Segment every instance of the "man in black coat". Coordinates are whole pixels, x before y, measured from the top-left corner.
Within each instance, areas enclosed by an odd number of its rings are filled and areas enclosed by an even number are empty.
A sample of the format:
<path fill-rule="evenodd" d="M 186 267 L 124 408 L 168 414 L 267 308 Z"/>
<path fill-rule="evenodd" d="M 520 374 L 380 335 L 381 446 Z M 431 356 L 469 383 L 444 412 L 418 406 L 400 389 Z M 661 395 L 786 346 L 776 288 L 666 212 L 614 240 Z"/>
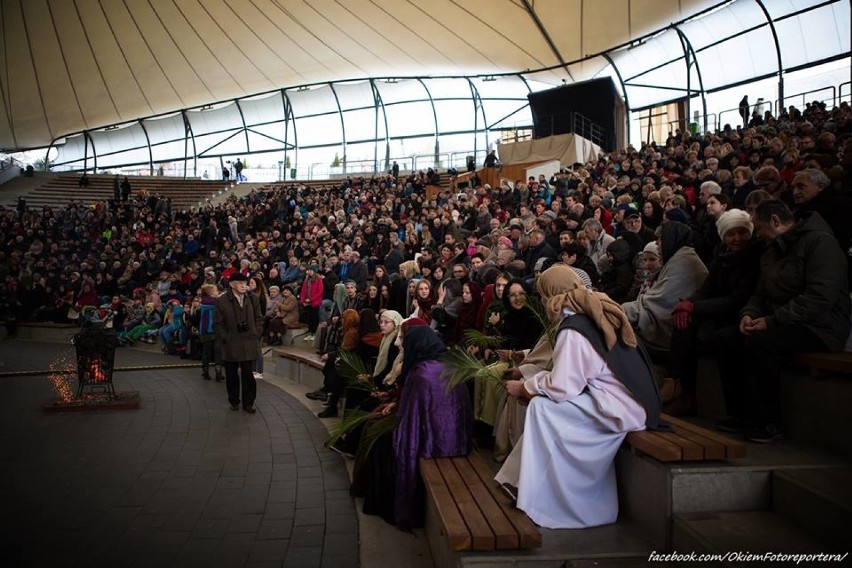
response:
<path fill-rule="evenodd" d="M 226 384 L 231 410 L 239 410 L 241 401 L 244 411 L 255 414 L 256 382 L 253 375 L 255 362 L 260 353 L 259 349 L 263 326 L 263 315 L 258 297 L 254 294 L 248 292 L 248 278 L 237 270 L 229 279 L 230 290 L 217 299 L 214 315 L 214 333 L 217 347 L 221 346 L 221 355 L 226 375 Z"/>

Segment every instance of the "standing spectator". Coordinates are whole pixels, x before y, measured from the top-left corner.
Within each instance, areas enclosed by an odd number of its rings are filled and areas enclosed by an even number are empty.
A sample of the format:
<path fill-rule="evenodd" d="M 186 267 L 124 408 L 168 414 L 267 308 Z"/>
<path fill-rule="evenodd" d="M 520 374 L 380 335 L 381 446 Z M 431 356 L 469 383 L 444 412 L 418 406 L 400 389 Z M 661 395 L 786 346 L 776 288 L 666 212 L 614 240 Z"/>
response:
<path fill-rule="evenodd" d="M 131 185 L 127 176 L 125 176 L 120 186 L 121 192 L 121 198 L 123 202 L 128 202 L 131 194 Z"/>
<path fill-rule="evenodd" d="M 222 358 L 225 369 L 228 395 L 231 410 L 238 411 L 242 402 L 243 411 L 255 414 L 256 384 L 253 374 L 255 361 L 259 353 L 258 341 L 262 332 L 262 313 L 257 296 L 247 293 L 247 277 L 237 270 L 229 279 L 230 290 L 218 298 L 214 315 L 214 328 L 217 342 L 221 347 Z"/>
<path fill-rule="evenodd" d="M 739 113 L 742 119 L 743 123 L 743 128 L 747 127 L 749 119 L 750 114 L 749 113 L 750 107 L 748 99 L 748 95 L 745 95 L 739 104 Z"/>
<path fill-rule="evenodd" d="M 242 173 L 244 166 L 240 158 L 239 157 L 235 163 L 234 162 L 235 179 L 237 182 L 246 181 Z"/>
<path fill-rule="evenodd" d="M 119 176 L 116 174 L 113 180 L 113 198 L 115 202 L 119 202 L 121 198 L 121 185 L 119 180 Z"/>
<path fill-rule="evenodd" d="M 313 341 L 315 338 L 319 321 L 319 310 L 322 304 L 323 298 L 323 283 L 318 273 L 319 269 L 318 265 L 313 264 L 308 267 L 305 279 L 302 285 L 300 296 L 300 302 L 307 316 L 308 322 L 308 333 L 303 341 Z"/>
<path fill-rule="evenodd" d="M 214 364 L 216 381 L 221 382 L 224 378 L 219 350 L 216 349 L 214 325 L 214 315 L 218 290 L 215 284 L 204 284 L 201 288 L 201 305 L 197 313 L 198 328 L 202 346 L 202 379 L 211 380 L 209 370 L 210 362 Z"/>
<path fill-rule="evenodd" d="M 250 278 L 249 283 L 249 291 L 253 294 L 257 296 L 259 301 L 261 312 L 265 318 L 267 311 L 268 296 L 266 288 L 261 277 L 256 275 Z M 263 379 L 263 356 L 262 352 L 263 328 L 262 328 L 258 343 L 259 354 L 256 363 L 253 375 L 255 379 Z"/>

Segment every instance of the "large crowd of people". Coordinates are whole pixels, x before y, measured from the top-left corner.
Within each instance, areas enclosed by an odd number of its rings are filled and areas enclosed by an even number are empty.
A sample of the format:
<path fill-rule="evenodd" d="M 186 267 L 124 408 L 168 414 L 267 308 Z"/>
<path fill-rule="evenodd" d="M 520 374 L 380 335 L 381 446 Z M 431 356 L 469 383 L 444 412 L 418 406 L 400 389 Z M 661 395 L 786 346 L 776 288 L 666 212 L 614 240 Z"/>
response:
<path fill-rule="evenodd" d="M 785 356 L 795 352 L 843 350 L 849 336 L 852 232 L 846 215 L 852 208 L 852 109 L 846 102 L 832 109 L 817 103 L 753 118 L 749 125 L 701 135 L 674 131 L 664 143 L 630 147 L 513 184 L 455 187 L 426 198 L 427 174 L 352 177 L 320 187 L 277 183 L 221 205 L 176 211 L 165 200 L 138 190 L 126 201 L 0 211 L 0 299 L 10 336 L 22 320 L 61 322 L 97 317 L 108 320 L 124 346 L 137 341 L 159 342 L 166 353 L 201 357 L 203 379 L 227 380 L 230 407 L 254 413 L 255 379 L 262 377 L 261 346 L 280 344 L 288 329 L 307 327 L 299 339 L 323 355 L 325 385 L 308 396 L 328 403 L 320 417 L 338 416 L 343 398 L 346 413 L 367 412 L 392 424 L 388 432 L 368 424 L 334 443 L 344 453 L 372 452 L 360 461 L 373 478 L 356 480 L 367 509 L 406 529 L 418 524 L 416 458 L 465 454 L 474 442 L 493 445 L 495 458 L 506 460 L 498 478 L 517 493 L 517 504 L 543 527 L 580 527 L 612 522 L 617 508 L 611 456 L 628 431 L 658 426 L 659 411 L 686 416 L 697 412 L 696 363 L 703 354 L 718 359 L 728 415 L 718 427 L 766 443 L 782 435 L 778 377 Z M 509 366 L 504 386 L 484 382 L 445 389 L 446 350 L 457 346 L 485 365 L 498 360 Z M 353 378 L 343 369 L 352 353 L 372 367 Z M 657 392 L 646 354 L 667 370 Z M 535 440 L 523 443 L 524 427 L 536 430 Z M 597 503 L 588 507 L 589 486 Z"/>

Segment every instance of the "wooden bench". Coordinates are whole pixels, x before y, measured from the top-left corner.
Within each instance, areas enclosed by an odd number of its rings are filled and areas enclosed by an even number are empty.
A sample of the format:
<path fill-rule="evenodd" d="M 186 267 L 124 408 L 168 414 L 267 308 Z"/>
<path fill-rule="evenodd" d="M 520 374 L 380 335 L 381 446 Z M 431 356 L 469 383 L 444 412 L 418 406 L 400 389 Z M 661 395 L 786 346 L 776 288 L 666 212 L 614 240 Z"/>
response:
<path fill-rule="evenodd" d="M 454 551 L 474 550 L 481 551 L 538 548 L 542 543 L 542 537 L 535 525 L 511 500 L 498 486 L 490 469 L 478 454 L 474 452 L 467 457 L 420 459 L 420 470 L 427 492 L 427 517 L 435 517 L 450 549 Z"/>
<path fill-rule="evenodd" d="M 324 366 L 324 362 L 320 360 L 320 356 L 315 353 L 293 347 L 277 347 L 272 350 L 276 355 L 294 360 L 319 370 L 322 370 Z"/>
<path fill-rule="evenodd" d="M 663 413 L 660 418 L 672 427 L 671 432 L 648 431 L 629 432 L 624 442 L 633 449 L 662 462 L 697 461 L 733 459 L 746 457 L 746 444 L 721 433 L 712 431 Z"/>
<path fill-rule="evenodd" d="M 822 372 L 841 374 L 852 374 L 852 352 L 834 352 L 830 353 L 799 353 L 793 356 L 793 364 L 797 366 L 809 369 L 813 375 L 818 375 Z"/>

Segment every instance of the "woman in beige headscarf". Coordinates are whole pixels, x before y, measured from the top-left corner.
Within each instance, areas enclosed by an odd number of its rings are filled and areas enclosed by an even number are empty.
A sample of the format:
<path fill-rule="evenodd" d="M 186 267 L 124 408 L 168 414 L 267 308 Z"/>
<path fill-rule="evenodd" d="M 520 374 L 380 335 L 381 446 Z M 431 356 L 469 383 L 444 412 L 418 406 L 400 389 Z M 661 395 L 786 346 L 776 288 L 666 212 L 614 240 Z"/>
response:
<path fill-rule="evenodd" d="M 659 398 L 647 358 L 637 345 L 636 337 L 620 306 L 605 295 L 587 289 L 573 270 L 566 265 L 555 265 L 538 277 L 537 286 L 550 321 L 560 323 L 555 335 L 552 359 L 552 371 L 542 370 L 523 380 L 511 380 L 506 383 L 507 392 L 514 397 L 529 400 L 523 436 L 495 478 L 498 482 L 517 490 L 517 506 L 539 525 L 549 528 L 580 528 L 611 523 L 616 520 L 618 511 L 614 464 L 614 457 L 627 432 L 658 425 Z"/>

